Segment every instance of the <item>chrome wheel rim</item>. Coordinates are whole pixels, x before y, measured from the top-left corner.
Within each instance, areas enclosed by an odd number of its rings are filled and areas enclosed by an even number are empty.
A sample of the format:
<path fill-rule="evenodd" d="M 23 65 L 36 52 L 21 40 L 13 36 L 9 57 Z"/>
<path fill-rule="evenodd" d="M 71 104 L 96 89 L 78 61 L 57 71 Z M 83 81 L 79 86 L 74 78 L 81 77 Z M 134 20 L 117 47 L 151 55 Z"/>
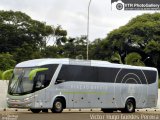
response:
<path fill-rule="evenodd" d="M 131 111 L 133 110 L 133 105 L 130 101 L 127 105 L 128 110 Z"/>
<path fill-rule="evenodd" d="M 55 105 L 56 109 L 60 110 L 62 107 L 62 103 L 60 102 L 56 102 Z"/>

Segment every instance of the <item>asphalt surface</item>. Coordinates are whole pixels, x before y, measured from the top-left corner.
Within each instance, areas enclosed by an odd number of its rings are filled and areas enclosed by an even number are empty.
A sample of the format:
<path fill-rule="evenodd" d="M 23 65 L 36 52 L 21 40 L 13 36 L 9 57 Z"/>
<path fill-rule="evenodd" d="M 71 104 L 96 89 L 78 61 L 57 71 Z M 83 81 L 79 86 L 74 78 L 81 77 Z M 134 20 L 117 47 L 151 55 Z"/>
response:
<path fill-rule="evenodd" d="M 37 113 L 37 114 L 30 112 L 32 111 L 22 110 L 17 110 L 19 111 L 12 110 L 0 111 L 0 120 L 160 120 L 160 109 L 150 109 L 136 110 L 136 112 L 134 113 L 123 113 L 119 112 L 109 113 L 104 113 L 99 110 L 91 110 L 93 111 L 87 110 L 83 110 L 79 111 L 77 108 L 77 110 L 73 110 L 69 111 L 70 110 L 65 110 L 61 113 L 53 113 L 50 111 L 47 113 Z"/>

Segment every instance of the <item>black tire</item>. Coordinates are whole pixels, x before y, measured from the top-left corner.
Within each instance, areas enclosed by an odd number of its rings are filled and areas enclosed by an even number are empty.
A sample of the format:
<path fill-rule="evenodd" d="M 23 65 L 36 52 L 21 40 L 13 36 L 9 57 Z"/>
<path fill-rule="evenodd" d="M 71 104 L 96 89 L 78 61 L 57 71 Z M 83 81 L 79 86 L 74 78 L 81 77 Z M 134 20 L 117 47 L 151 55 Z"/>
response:
<path fill-rule="evenodd" d="M 113 113 L 113 110 L 111 109 L 101 109 L 101 111 L 103 111 L 105 113 Z"/>
<path fill-rule="evenodd" d="M 33 112 L 31 113 L 38 113 L 42 110 L 40 109 L 29 109 Z"/>
<path fill-rule="evenodd" d="M 125 107 L 122 111 L 121 109 L 121 112 L 126 113 L 131 113 L 135 112 L 135 105 L 136 107 L 134 100 L 130 99 L 129 98 L 126 102 Z"/>
<path fill-rule="evenodd" d="M 53 113 L 61 113 L 63 110 L 63 100 L 59 98 L 55 99 L 55 100 L 53 104 L 53 106 L 51 110 Z"/>
<path fill-rule="evenodd" d="M 47 113 L 48 113 L 48 109 L 42 109 L 42 112 Z"/>

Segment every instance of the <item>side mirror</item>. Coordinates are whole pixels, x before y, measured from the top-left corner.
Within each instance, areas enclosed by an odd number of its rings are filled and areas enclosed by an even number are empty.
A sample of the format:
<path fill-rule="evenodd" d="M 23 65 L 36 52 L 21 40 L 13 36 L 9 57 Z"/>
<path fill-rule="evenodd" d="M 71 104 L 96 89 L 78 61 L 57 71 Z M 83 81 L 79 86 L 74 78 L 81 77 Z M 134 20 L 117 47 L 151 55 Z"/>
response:
<path fill-rule="evenodd" d="M 4 71 L 2 74 L 2 78 L 3 80 L 8 79 L 10 78 L 6 77 L 8 76 L 6 75 L 11 76 L 12 72 L 13 74 L 13 69 L 11 69 Z"/>
<path fill-rule="evenodd" d="M 32 79 L 36 76 L 37 72 L 44 71 L 48 70 L 48 68 L 39 68 L 32 70 L 29 74 L 29 80 L 34 80 Z"/>
<path fill-rule="evenodd" d="M 65 82 L 65 80 L 57 79 L 56 81 L 56 85 L 57 84 Z"/>

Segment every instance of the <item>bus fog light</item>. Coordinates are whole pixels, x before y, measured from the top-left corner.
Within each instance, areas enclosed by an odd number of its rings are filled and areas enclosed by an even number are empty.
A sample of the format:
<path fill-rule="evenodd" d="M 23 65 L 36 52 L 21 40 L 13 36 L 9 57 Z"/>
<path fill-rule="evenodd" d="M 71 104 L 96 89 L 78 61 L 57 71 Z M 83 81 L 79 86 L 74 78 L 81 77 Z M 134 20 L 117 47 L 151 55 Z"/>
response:
<path fill-rule="evenodd" d="M 25 106 L 29 107 L 31 106 L 31 103 L 30 103 Z"/>
<path fill-rule="evenodd" d="M 24 101 L 27 101 L 31 98 L 25 98 Z"/>

